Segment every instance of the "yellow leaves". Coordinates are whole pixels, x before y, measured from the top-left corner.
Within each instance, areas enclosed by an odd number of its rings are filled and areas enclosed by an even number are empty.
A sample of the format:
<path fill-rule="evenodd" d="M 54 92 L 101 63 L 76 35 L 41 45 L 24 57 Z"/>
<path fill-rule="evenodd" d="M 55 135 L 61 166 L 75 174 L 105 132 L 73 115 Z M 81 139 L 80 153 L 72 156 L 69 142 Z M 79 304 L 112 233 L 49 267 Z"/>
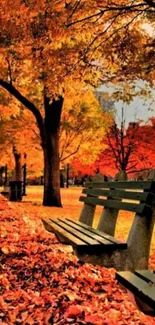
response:
<path fill-rule="evenodd" d="M 44 84 L 45 80 L 40 78 L 40 74 L 43 72 L 47 75 L 46 82 L 52 95 L 57 92 L 60 83 L 64 82 L 67 74 L 71 74 L 76 79 L 82 79 L 88 82 L 92 82 L 95 86 L 101 73 L 96 73 L 94 67 L 90 66 L 92 62 L 100 61 L 106 72 L 114 74 L 118 72 L 119 68 L 122 64 L 122 57 L 110 66 L 111 53 L 116 45 L 122 52 L 123 46 L 119 45 L 120 40 L 127 37 L 125 26 L 131 21 L 129 28 L 130 34 L 130 42 L 124 44 L 125 51 L 129 52 L 132 48 L 131 38 L 135 38 L 135 44 L 142 46 L 143 41 L 140 35 L 140 24 L 143 20 L 135 17 L 134 11 L 121 12 L 121 15 L 115 16 L 116 11 L 107 10 L 102 17 L 100 10 L 107 9 L 113 3 L 109 2 L 92 1 L 79 3 L 72 1 L 68 2 L 55 0 L 51 1 L 26 1 L 16 0 L 13 2 L 10 0 L 2 0 L 2 27 L 4 26 L 5 30 L 9 31 L 9 43 L 4 45 L 8 48 L 14 45 L 16 53 L 18 53 L 18 58 L 16 57 L 18 63 L 18 67 L 14 72 L 15 77 L 18 76 L 18 86 L 22 81 L 26 74 L 32 74 L 32 86 L 36 86 L 37 81 Z M 31 61 L 31 73 L 27 64 L 27 71 L 24 62 L 20 59 L 24 57 Z M 78 21 L 82 19 L 86 19 L 82 22 L 68 27 L 67 23 Z M 121 4 L 127 5 L 127 1 L 119 1 L 119 4 L 116 1 L 116 6 Z M 94 18 L 87 20 L 88 15 Z M 88 71 L 84 76 L 84 70 Z M 136 56 L 137 51 L 133 52 Z M 98 11 L 99 16 L 96 16 Z"/>
<path fill-rule="evenodd" d="M 16 248 L 10 245 L 9 247 L 7 246 L 2 246 L 1 249 L 2 253 L 6 255 L 9 255 L 11 253 L 15 253 L 16 252 Z"/>
<path fill-rule="evenodd" d="M 5 246 L 4 245 L 1 249 L 2 252 L 6 255 L 10 254 L 9 253 L 9 248 Z"/>
<path fill-rule="evenodd" d="M 93 37 L 91 29 L 87 26 L 72 28 L 67 28 L 65 24 L 69 13 L 64 2 L 53 1 L 47 2 L 41 0 L 37 1 L 28 1 L 24 2 L 20 0 L 15 0 L 13 5 L 11 1 L 6 0 L 5 7 L 8 9 L 3 16 L 3 24 L 10 33 L 10 43 L 6 44 L 6 48 L 8 49 L 12 48 L 13 51 L 9 53 L 9 57 L 13 60 L 11 67 L 14 80 L 18 86 L 22 85 L 29 89 L 29 85 L 31 81 L 31 87 L 36 87 L 36 83 L 45 83 L 49 89 L 51 94 L 57 93 L 60 86 L 65 81 L 65 76 L 71 73 L 76 78 L 81 79 L 83 71 L 76 66 L 80 56 L 86 45 L 91 42 Z M 91 80 L 91 73 L 89 68 L 89 75 L 84 79 Z M 7 77 L 7 67 L 3 74 Z M 85 68 L 85 63 L 80 62 L 81 65 Z M 43 72 L 46 78 L 41 78 Z M 74 4 L 71 4 L 71 8 L 74 9 Z M 8 26 L 8 22 L 10 22 L 10 26 Z M 4 66 L 4 61 L 2 65 Z"/>
<path fill-rule="evenodd" d="M 60 136 L 60 159 L 63 161 L 67 156 L 69 161 L 75 154 L 75 157 L 80 157 L 83 162 L 85 161 L 92 163 L 95 159 L 102 146 L 101 141 L 105 133 L 106 128 L 111 123 L 110 118 L 108 118 L 108 114 L 104 114 L 95 95 L 91 90 L 87 88 L 80 90 L 80 88 L 77 81 L 74 84 L 75 90 L 72 86 L 67 87 L 66 96 L 62 118 Z"/>

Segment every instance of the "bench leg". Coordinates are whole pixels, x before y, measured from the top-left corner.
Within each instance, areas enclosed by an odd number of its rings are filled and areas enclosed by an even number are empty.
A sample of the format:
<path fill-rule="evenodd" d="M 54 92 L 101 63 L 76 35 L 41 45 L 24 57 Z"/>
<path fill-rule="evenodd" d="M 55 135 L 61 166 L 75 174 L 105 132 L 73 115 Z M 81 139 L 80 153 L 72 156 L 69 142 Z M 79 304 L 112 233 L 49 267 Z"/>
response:
<path fill-rule="evenodd" d="M 106 233 L 112 236 L 114 236 L 115 232 L 116 224 L 118 216 L 118 210 L 111 208 L 104 208 L 102 213 L 98 224 L 97 229 Z"/>
<path fill-rule="evenodd" d="M 109 268 L 115 268 L 115 269 L 120 271 L 124 270 L 127 256 L 127 250 L 117 250 L 113 252 L 105 252 L 101 254 L 97 255 L 90 255 L 79 253 L 74 247 L 73 249 L 74 253 L 78 258 L 79 260 L 84 262 L 87 263 L 91 263 L 91 264 L 103 266 Z"/>
<path fill-rule="evenodd" d="M 94 213 L 95 213 L 96 206 L 84 203 L 84 205 L 81 212 L 79 219 L 79 221 L 89 226 L 92 226 L 93 222 Z"/>
<path fill-rule="evenodd" d="M 127 242 L 128 246 L 128 256 L 126 266 L 126 268 L 124 269 L 133 271 L 136 269 L 148 269 L 148 264 L 150 248 L 151 241 L 154 223 L 155 215 L 155 211 L 152 217 L 142 216 L 136 215 L 133 222 L 132 226 L 130 230 Z"/>

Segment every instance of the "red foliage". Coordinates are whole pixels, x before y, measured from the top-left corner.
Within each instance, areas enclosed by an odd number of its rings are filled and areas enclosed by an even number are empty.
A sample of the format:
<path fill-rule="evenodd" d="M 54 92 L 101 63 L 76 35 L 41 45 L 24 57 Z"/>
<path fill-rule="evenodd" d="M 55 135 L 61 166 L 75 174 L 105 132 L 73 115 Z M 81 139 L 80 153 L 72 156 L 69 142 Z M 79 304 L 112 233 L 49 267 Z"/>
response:
<path fill-rule="evenodd" d="M 113 129 L 112 129 L 110 134 L 103 140 L 104 144 L 107 144 L 107 148 L 102 152 L 99 158 L 96 163 L 100 169 L 103 174 L 108 174 L 114 176 L 120 170 L 126 170 L 128 174 L 133 171 L 136 172 L 136 171 L 155 168 L 155 156 L 154 147 L 153 143 L 155 134 L 155 118 L 151 118 L 148 124 L 144 125 L 137 123 L 130 123 L 127 130 L 123 129 L 123 136 L 121 140 L 121 130 L 119 130 L 115 133 Z"/>
<path fill-rule="evenodd" d="M 118 171 L 123 169 L 127 171 L 131 177 L 136 174 L 131 174 L 132 171 L 136 172 L 136 171 L 155 168 L 155 153 L 154 148 L 155 126 L 155 118 L 151 118 L 148 124 L 142 125 L 139 123 L 134 124 L 130 124 L 127 130 L 123 129 L 123 139 L 121 142 L 121 130 L 112 128 L 111 129 L 108 136 L 103 139 L 103 148 L 106 144 L 106 147 L 100 154 L 97 160 L 93 164 L 89 165 L 83 165 L 80 160 L 73 158 L 72 165 L 77 175 L 82 176 L 86 174 L 90 175 L 94 174 L 95 171 L 98 167 L 102 174 L 109 175 L 114 177 Z"/>
<path fill-rule="evenodd" d="M 123 325 L 128 324 L 151 325 L 155 325 L 155 319 L 144 315 L 136 307 L 130 300 L 125 289 L 123 289 L 116 283 L 114 270 L 79 262 L 74 255 L 67 250 L 64 245 L 59 244 L 55 236 L 46 232 L 43 227 L 41 221 L 38 217 L 27 212 L 24 204 L 12 203 L 8 205 L 6 201 L 1 200 L 0 219 L 1 234 L 0 237 L 0 324 L 9 325 L 15 324 L 36 325 L 46 325 L 50 324 L 59 325 L 65 325 L 69 324 L 80 325 Z"/>

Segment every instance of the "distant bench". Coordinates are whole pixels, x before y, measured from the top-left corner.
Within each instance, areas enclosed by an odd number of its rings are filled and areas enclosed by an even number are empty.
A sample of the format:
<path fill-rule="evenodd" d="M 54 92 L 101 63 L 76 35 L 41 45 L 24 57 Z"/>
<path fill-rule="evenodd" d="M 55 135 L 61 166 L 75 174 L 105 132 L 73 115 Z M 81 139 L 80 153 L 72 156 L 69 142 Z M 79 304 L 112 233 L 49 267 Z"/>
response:
<path fill-rule="evenodd" d="M 80 220 L 76 222 L 70 219 L 56 218 L 51 218 L 48 220 L 42 219 L 44 225 L 47 230 L 55 233 L 61 242 L 72 245 L 75 253 L 80 259 L 86 262 L 96 264 L 103 265 L 107 267 L 113 267 L 119 270 L 148 269 L 148 261 L 155 214 L 154 212 L 155 192 L 155 182 L 151 181 L 122 181 L 120 182 L 89 182 L 85 184 L 85 188 L 81 191 L 84 195 L 80 196 L 80 201 L 85 202 L 79 219 Z M 135 212 L 135 216 L 128 236 L 127 243 L 121 242 L 115 238 L 115 231 L 118 214 L 120 210 Z M 97 229 L 92 228 L 92 227 L 96 206 L 104 206 Z M 123 201 L 127 199 L 127 203 Z"/>

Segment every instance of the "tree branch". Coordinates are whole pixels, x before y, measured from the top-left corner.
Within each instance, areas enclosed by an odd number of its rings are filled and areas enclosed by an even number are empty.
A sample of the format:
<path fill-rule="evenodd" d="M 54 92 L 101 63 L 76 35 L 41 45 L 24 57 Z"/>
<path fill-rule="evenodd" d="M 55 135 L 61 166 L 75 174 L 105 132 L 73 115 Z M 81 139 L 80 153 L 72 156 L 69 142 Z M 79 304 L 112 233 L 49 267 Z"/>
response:
<path fill-rule="evenodd" d="M 106 6 L 101 9 L 97 12 L 93 14 L 83 18 L 75 20 L 76 21 L 72 21 L 65 26 L 69 27 L 71 26 L 79 23 L 88 21 L 99 16 L 102 17 L 105 13 L 114 11 L 112 12 L 119 11 L 121 15 L 122 12 L 139 12 L 149 11 L 150 7 L 153 8 L 155 8 L 155 5 L 153 1 L 151 0 L 143 0 L 145 1 L 134 5 L 128 5 L 116 6 L 118 5 L 112 6 Z"/>
<path fill-rule="evenodd" d="M 149 7 L 155 8 L 155 2 L 151 0 L 144 0 L 144 2 L 148 3 L 146 4 L 150 6 Z"/>
<path fill-rule="evenodd" d="M 32 112 L 35 117 L 40 133 L 42 144 L 44 143 L 44 128 L 43 119 L 39 111 L 36 106 L 25 97 L 11 84 L 7 82 L 2 79 L 0 79 L 0 86 L 1 86 L 5 89 L 12 95 L 22 104 L 29 110 Z"/>
<path fill-rule="evenodd" d="M 74 152 L 71 153 L 67 155 L 63 158 L 60 158 L 60 160 L 61 162 L 72 156 L 76 153 L 77 153 L 79 149 L 81 144 L 78 144 L 78 145 Z"/>
<path fill-rule="evenodd" d="M 8 74 L 9 82 L 12 86 L 12 77 L 11 64 L 8 57 L 6 57 L 6 59 L 8 66 Z"/>

